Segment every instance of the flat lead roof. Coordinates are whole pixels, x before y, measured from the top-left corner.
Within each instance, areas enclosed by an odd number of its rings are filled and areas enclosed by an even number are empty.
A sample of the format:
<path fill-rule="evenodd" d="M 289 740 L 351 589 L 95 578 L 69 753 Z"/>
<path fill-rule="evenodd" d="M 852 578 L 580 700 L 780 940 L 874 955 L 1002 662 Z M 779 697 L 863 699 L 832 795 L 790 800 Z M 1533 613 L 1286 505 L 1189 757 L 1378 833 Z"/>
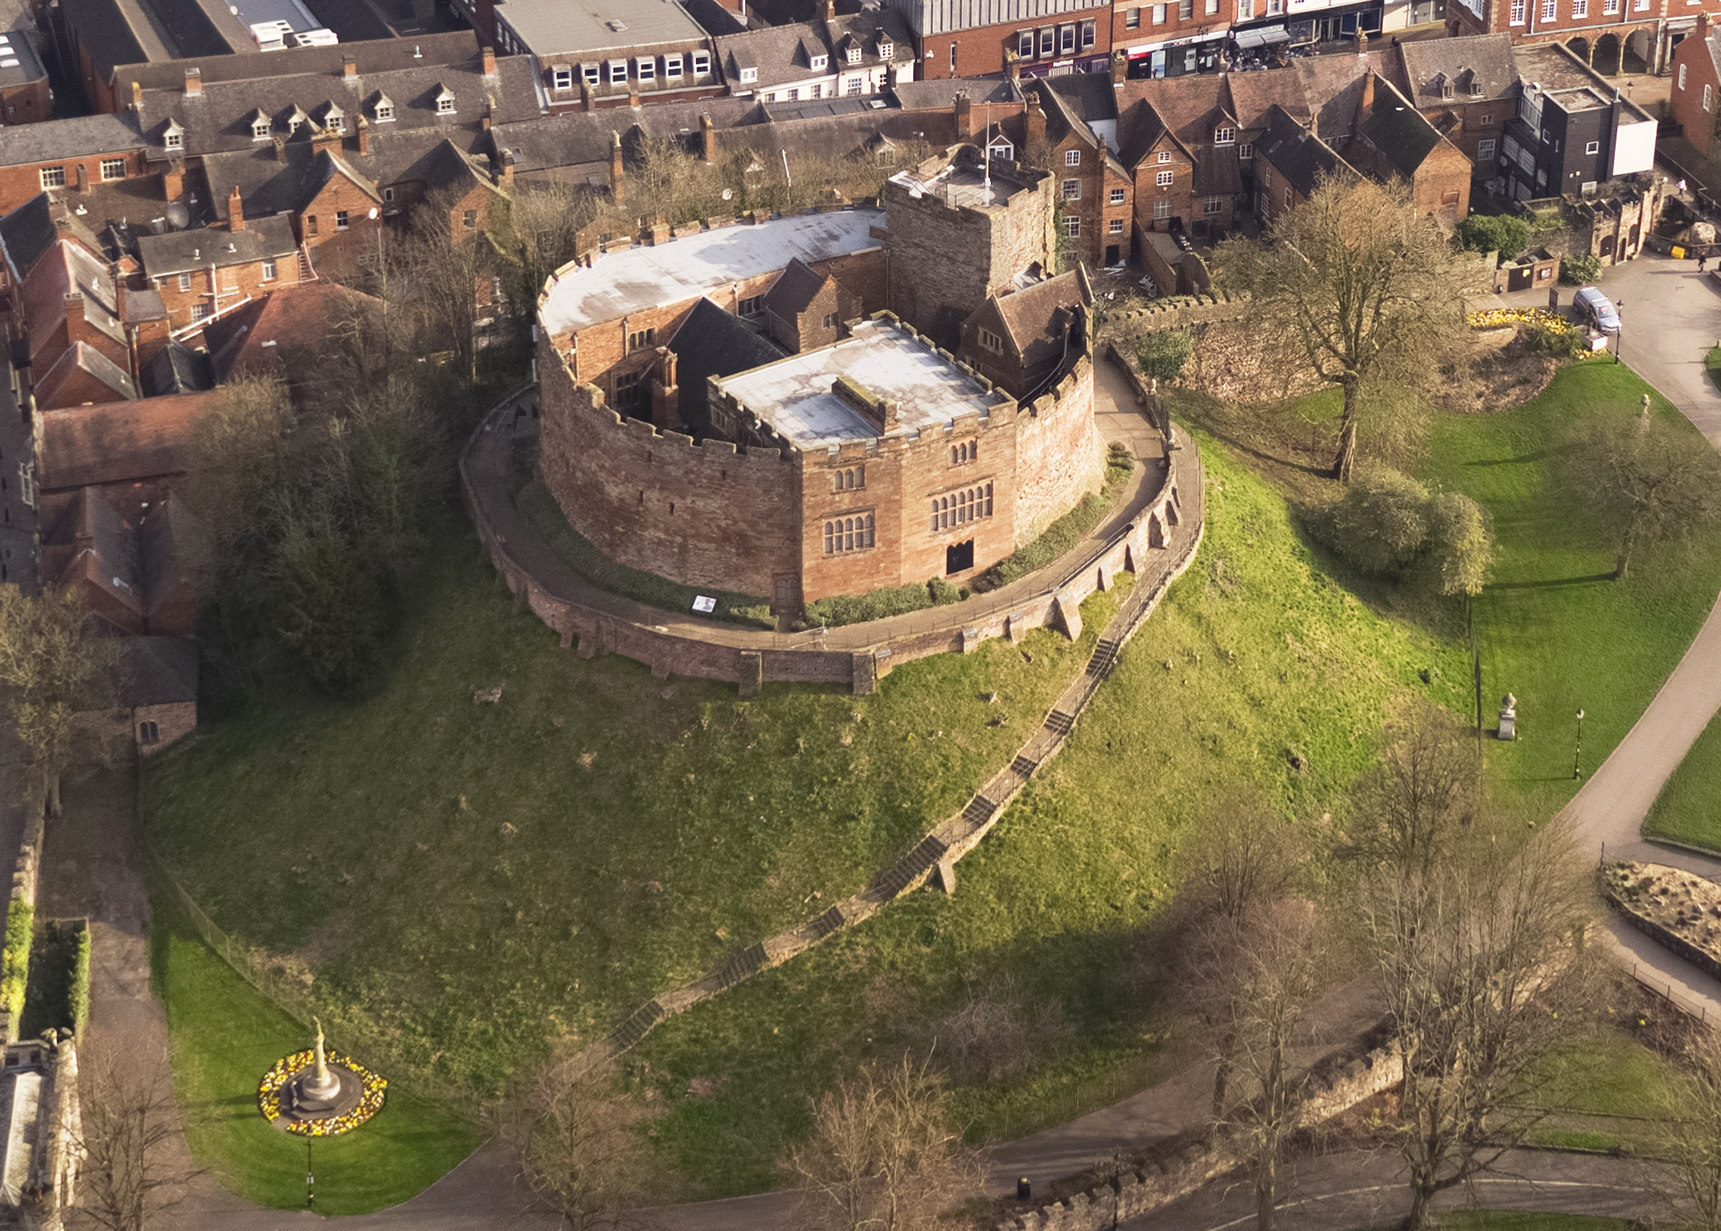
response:
<path fill-rule="evenodd" d="M 913 437 L 926 430 L 946 425 L 961 415 L 983 413 L 1007 399 L 990 391 L 901 325 L 884 319 L 857 323 L 850 339 L 716 381 L 719 390 L 735 399 L 803 451 L 835 447 L 846 441 L 877 439 L 882 433 L 831 388 L 836 377 L 844 375 L 876 396 L 898 403 L 897 426 L 884 436 Z"/>
<path fill-rule="evenodd" d="M 705 31 L 672 0 L 507 0 L 496 6 L 496 16 L 505 22 L 531 51 L 541 56 L 631 49 L 661 43 L 695 41 L 706 45 Z"/>
<path fill-rule="evenodd" d="M 857 209 L 788 217 L 754 225 L 737 225 L 678 238 L 665 244 L 635 247 L 597 257 L 590 268 L 569 269 L 545 296 L 539 312 L 541 326 L 553 337 L 654 307 L 727 291 L 730 284 L 784 268 L 794 256 L 810 262 L 866 250 L 878 244 L 869 231 L 884 218 L 881 211 Z"/>

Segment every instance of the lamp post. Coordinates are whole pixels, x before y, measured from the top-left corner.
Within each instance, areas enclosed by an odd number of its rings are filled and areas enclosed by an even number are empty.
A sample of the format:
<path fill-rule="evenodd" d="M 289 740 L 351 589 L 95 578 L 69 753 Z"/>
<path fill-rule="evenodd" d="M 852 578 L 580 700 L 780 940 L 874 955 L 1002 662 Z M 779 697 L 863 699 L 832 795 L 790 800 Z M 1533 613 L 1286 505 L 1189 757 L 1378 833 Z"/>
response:
<path fill-rule="evenodd" d="M 1623 299 L 1615 304 L 1616 315 L 1619 319 L 1619 324 L 1615 331 L 1614 348 L 1615 362 L 1617 366 L 1621 362 L 1621 353 L 1623 342 L 1623 318 L 1621 314 L 1623 307 Z"/>
<path fill-rule="evenodd" d="M 306 1178 L 307 1192 L 306 1209 L 314 1211 L 314 1173 L 312 1165 L 312 1140 L 307 1138 L 307 1171 Z"/>
<path fill-rule="evenodd" d="M 1576 739 L 1573 770 L 1572 776 L 1575 781 L 1583 778 L 1580 766 L 1582 725 L 1585 714 L 1583 709 L 1579 708 L 1576 712 Z"/>

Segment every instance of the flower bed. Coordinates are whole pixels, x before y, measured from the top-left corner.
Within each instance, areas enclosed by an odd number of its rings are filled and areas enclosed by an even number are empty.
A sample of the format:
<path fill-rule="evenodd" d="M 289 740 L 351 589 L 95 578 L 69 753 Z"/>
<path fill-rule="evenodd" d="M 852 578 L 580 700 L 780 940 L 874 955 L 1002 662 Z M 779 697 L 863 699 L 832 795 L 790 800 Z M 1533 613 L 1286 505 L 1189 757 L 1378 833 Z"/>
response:
<path fill-rule="evenodd" d="M 388 1083 L 386 1079 L 349 1058 L 331 1051 L 326 1053 L 326 1063 L 347 1069 L 358 1076 L 362 1084 L 362 1097 L 354 1109 L 342 1115 L 303 1121 L 288 1120 L 282 1126 L 287 1132 L 308 1137 L 331 1137 L 346 1133 L 363 1124 L 382 1108 Z M 279 1059 L 264 1076 L 258 1088 L 259 1108 L 265 1119 L 272 1124 L 280 1119 L 280 1093 L 292 1078 L 315 1063 L 315 1052 L 307 1049 Z"/>
<path fill-rule="evenodd" d="M 1467 313 L 1465 322 L 1473 329 L 1491 329 L 1520 323 L 1540 326 L 1557 333 L 1565 333 L 1574 331 L 1572 323 L 1559 313 L 1539 308 L 1503 308 Z"/>

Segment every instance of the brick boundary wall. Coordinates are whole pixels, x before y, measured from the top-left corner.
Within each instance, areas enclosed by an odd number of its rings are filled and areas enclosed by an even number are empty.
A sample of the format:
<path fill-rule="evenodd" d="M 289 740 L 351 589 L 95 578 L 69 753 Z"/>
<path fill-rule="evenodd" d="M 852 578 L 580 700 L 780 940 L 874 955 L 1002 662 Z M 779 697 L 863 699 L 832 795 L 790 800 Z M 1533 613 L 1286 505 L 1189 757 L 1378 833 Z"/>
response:
<path fill-rule="evenodd" d="M 580 1073 L 617 1058 L 644 1038 L 659 1022 L 714 996 L 764 970 L 782 964 L 840 930 L 858 924 L 935 877 L 947 893 L 955 890 L 955 864 L 981 841 L 1039 768 L 1063 747 L 1086 706 L 1112 671 L 1125 644 L 1155 610 L 1170 585 L 1191 566 L 1204 533 L 1204 496 L 1199 454 L 1192 443 L 1175 435 L 1170 470 L 1189 491 L 1178 500 L 1172 486 L 1173 505 L 1186 511 L 1168 530 L 1167 555 L 1150 557 L 1130 542 L 1146 532 L 1135 523 L 1074 581 L 1053 595 L 1051 605 L 1058 623 L 1073 640 L 1081 636 L 1081 622 L 1074 596 L 1110 586 L 1112 560 L 1138 574 L 1134 589 L 1102 632 L 1084 669 L 1067 685 L 1042 722 L 1007 765 L 992 775 L 960 811 L 942 822 L 896 862 L 880 871 L 865 891 L 835 903 L 817 917 L 738 952 L 696 980 L 653 998 L 627 1017 L 607 1035 L 568 1061 Z M 1180 451 L 1189 455 L 1180 465 L 1175 459 Z"/>
<path fill-rule="evenodd" d="M 856 694 L 871 693 L 893 667 L 941 652 L 971 652 L 984 640 L 1002 637 L 1018 643 L 1029 629 L 1052 624 L 1074 639 L 1081 635 L 1079 604 L 1097 590 L 1108 588 L 1119 569 L 1145 575 L 1174 543 L 1180 523 L 1201 520 L 1186 514 L 1189 463 L 1178 459 L 1192 456 L 1198 488 L 1200 463 L 1193 447 L 1167 450 L 1167 466 L 1158 490 L 1137 509 L 1133 521 L 1083 558 L 1065 557 L 1041 571 L 1042 582 L 1027 593 L 987 595 L 906 617 L 871 622 L 878 635 L 868 636 L 868 624 L 828 631 L 849 644 L 845 649 L 830 649 L 818 631 L 790 636 L 712 625 L 668 626 L 672 613 L 649 613 L 634 603 L 588 601 L 557 593 L 533 575 L 499 532 L 483 486 L 475 479 L 476 456 L 507 415 L 536 393 L 537 385 L 528 385 L 497 404 L 483 419 L 462 454 L 459 465 L 464 500 L 487 557 L 515 598 L 559 634 L 564 649 L 576 645 L 584 658 L 605 649 L 647 664 L 660 679 L 673 674 L 737 683 L 743 696 L 753 696 L 765 682 L 815 682 L 848 684 Z"/>

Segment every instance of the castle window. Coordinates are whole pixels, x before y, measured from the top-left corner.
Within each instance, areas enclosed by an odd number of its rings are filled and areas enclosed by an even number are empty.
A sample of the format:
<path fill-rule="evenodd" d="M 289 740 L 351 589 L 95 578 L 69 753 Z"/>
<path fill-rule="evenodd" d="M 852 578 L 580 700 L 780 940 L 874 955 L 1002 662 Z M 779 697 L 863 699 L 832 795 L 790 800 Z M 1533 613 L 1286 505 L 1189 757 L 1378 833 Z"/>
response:
<path fill-rule="evenodd" d="M 138 744 L 145 746 L 153 746 L 159 744 L 159 727 L 155 721 L 143 721 L 138 724 Z"/>
<path fill-rule="evenodd" d="M 740 299 L 738 303 L 738 314 L 742 317 L 752 317 L 757 316 L 763 311 L 763 295 Z"/>
<path fill-rule="evenodd" d="M 614 406 L 620 409 L 633 409 L 640 405 L 642 370 L 617 375 L 614 387 Z"/>
<path fill-rule="evenodd" d="M 933 499 L 931 505 L 930 529 L 933 533 L 962 526 L 972 521 L 993 516 L 993 484 L 987 483 Z"/>
<path fill-rule="evenodd" d="M 655 347 L 655 327 L 629 332 L 627 350 L 630 354 L 637 349 Z"/>
<path fill-rule="evenodd" d="M 839 492 L 847 490 L 865 489 L 864 466 L 832 472 L 832 492 Z"/>
<path fill-rule="evenodd" d="M 981 326 L 978 330 L 978 342 L 983 349 L 999 354 L 1003 353 L 1003 340 L 1000 336 Z"/>
<path fill-rule="evenodd" d="M 977 441 L 967 441 L 952 447 L 951 452 L 951 464 L 962 464 L 977 460 L 978 445 Z"/>
<path fill-rule="evenodd" d="M 867 513 L 828 520 L 823 523 L 824 541 L 824 554 L 831 555 L 870 549 L 875 545 L 873 513 Z"/>

